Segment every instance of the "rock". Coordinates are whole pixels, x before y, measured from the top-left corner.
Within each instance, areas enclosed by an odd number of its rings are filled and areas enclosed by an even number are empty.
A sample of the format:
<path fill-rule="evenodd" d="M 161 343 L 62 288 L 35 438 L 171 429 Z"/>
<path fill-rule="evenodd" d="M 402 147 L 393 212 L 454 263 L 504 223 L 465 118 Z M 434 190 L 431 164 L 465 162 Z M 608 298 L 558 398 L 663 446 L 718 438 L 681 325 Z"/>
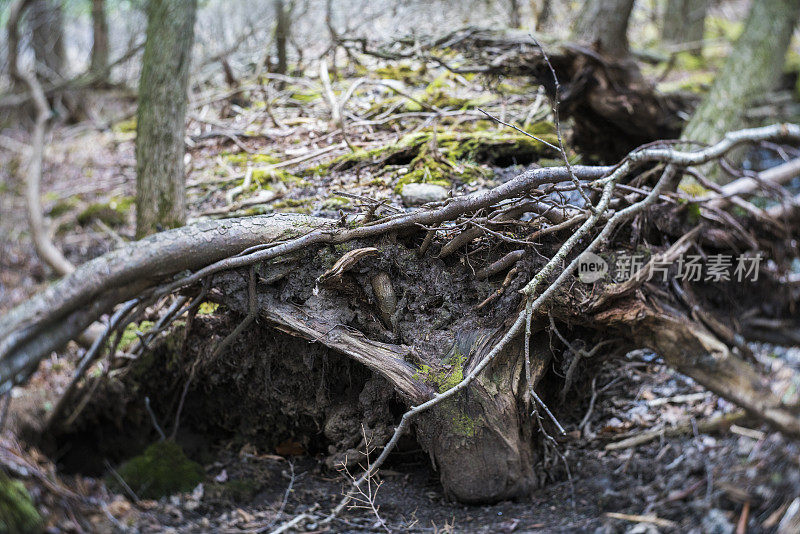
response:
<path fill-rule="evenodd" d="M 402 201 L 406 207 L 422 205 L 426 203 L 444 200 L 448 197 L 448 190 L 441 186 L 432 184 L 416 183 L 410 183 L 403 186 L 401 193 Z"/>
<path fill-rule="evenodd" d="M 714 508 L 710 510 L 702 520 L 703 531 L 710 534 L 733 534 L 734 528 L 727 516 L 722 510 Z"/>

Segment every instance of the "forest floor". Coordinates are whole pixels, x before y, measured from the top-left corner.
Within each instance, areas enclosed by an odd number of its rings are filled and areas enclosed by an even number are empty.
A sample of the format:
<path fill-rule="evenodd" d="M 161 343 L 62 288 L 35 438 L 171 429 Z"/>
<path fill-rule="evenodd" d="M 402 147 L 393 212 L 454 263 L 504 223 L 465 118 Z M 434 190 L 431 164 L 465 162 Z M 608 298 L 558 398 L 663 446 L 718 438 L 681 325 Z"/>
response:
<path fill-rule="evenodd" d="M 257 450 L 253 447 L 217 443 L 214 461 L 204 463 L 206 481 L 192 492 L 133 504 L 128 496 L 111 494 L 101 479 L 56 472 L 51 460 L 18 445 L 12 432 L 39 424 L 70 380 L 70 372 L 81 350 L 74 344 L 45 362 L 31 383 L 14 391 L 9 428 L 0 448 L 4 463 L 16 465 L 52 528 L 66 531 L 110 530 L 124 526 L 138 532 L 267 532 L 306 513 L 295 525 L 301 531 L 548 532 L 732 532 L 739 522 L 749 532 L 772 532 L 789 507 L 800 505 L 800 445 L 746 419 L 718 432 L 704 433 L 698 424 L 713 417 L 734 412 L 736 408 L 666 367 L 647 351 L 605 361 L 596 377 L 558 417 L 568 433 L 559 440 L 559 454 L 547 458 L 549 478 L 529 499 L 486 506 L 466 506 L 448 502 L 426 455 L 412 446 L 396 455 L 380 473 L 381 486 L 375 497 L 379 519 L 370 508 L 350 509 L 329 523 L 322 522 L 341 497 L 348 479 L 302 451 Z M 211 86 L 196 90 L 190 104 L 186 162 L 190 220 L 275 212 L 298 212 L 334 217 L 374 198 L 385 203 L 380 209 L 409 210 L 410 201 L 398 194 L 404 181 L 442 185 L 450 195 L 490 188 L 532 165 L 557 165 L 559 155 L 489 120 L 477 107 L 529 131 L 552 133 L 549 104 L 537 88 L 519 80 L 493 80 L 488 90 L 481 79 L 426 69 L 412 62 L 361 70 L 333 83 L 333 103 L 318 78 L 273 79 L 264 84 L 240 79 L 240 88 L 227 91 Z M 133 103 L 111 92 L 88 99 L 93 119 L 55 128 L 49 137 L 43 184 L 45 211 L 53 223 L 54 241 L 76 265 L 132 240 L 135 175 Z M 0 168 L 0 314 L 47 285 L 53 275 L 37 259 L 27 233 L 23 197 L 25 147 L 23 131 L 6 131 L 4 146 L 17 150 Z M 799 349 L 762 346 L 755 352 L 775 370 L 800 368 Z M 637 446 L 607 450 L 610 443 L 661 428 L 665 434 Z M 663 82 L 684 89 L 708 77 L 678 69 Z M 73 493 L 95 498 L 93 506 L 70 505 Z M 455 153 L 470 140 L 479 140 L 467 153 Z M 331 108 L 338 110 L 343 120 L 331 123 Z M 684 425 L 689 430 L 671 436 L 668 430 Z M 570 152 L 573 161 L 592 159 Z"/>

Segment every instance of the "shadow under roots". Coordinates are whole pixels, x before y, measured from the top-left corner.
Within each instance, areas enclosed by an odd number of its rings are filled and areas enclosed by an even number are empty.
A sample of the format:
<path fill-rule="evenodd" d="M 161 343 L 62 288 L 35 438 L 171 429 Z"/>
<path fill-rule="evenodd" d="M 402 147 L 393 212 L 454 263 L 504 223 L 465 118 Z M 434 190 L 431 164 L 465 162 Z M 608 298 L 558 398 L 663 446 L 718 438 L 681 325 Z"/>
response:
<path fill-rule="evenodd" d="M 173 433 L 181 397 L 196 364 L 180 414 L 176 439 L 189 457 L 203 463 L 214 463 L 219 446 L 238 450 L 248 444 L 263 453 L 318 456 L 330 469 L 338 469 L 344 461 L 356 473 L 368 440 L 372 449 L 386 443 L 405 408 L 388 382 L 362 365 L 323 346 L 286 334 L 255 321 L 215 359 L 211 357 L 217 344 L 235 328 L 241 318 L 234 314 L 224 312 L 222 306 L 215 315 L 199 315 L 193 320 L 189 336 L 185 337 L 185 324 L 179 324 L 144 355 L 106 377 L 89 380 L 66 413 L 70 415 L 85 393 L 95 388 L 91 399 L 69 429 L 62 428 L 43 438 L 43 445 L 64 471 L 98 476 L 107 471 L 107 462 L 113 466 L 137 454 L 160 437 L 147 410 L 145 398 L 149 398 L 153 413 L 167 437 Z M 420 447 L 410 438 L 400 452 L 407 457 Z"/>

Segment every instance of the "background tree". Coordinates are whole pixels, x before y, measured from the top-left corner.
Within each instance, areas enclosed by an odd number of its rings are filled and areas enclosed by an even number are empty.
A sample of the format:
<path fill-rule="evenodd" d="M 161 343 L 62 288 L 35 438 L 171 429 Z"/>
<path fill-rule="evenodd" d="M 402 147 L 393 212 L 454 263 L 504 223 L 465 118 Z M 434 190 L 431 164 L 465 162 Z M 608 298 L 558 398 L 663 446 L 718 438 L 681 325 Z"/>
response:
<path fill-rule="evenodd" d="M 180 226 L 185 222 L 184 141 L 187 90 L 197 4 L 196 0 L 150 0 L 147 7 L 148 24 L 139 89 L 139 102 L 137 115 L 136 164 L 137 168 L 136 223 L 136 234 L 139 238 L 163 229 Z"/>
<path fill-rule="evenodd" d="M 684 44 L 691 46 L 687 49 L 693 54 L 698 55 L 702 54 L 702 42 L 704 34 L 704 26 L 707 10 L 709 6 L 709 0 L 668 0 L 663 20 L 662 33 L 662 38 L 665 43 L 679 45 Z"/>
<path fill-rule="evenodd" d="M 55 79 L 63 73 L 65 60 L 64 37 L 64 20 L 61 2 L 56 0 L 35 0 L 31 3 L 28 20 L 31 32 L 31 43 L 36 61 L 38 70 L 42 72 L 47 79 Z"/>
<path fill-rule="evenodd" d="M 510 0 L 509 5 L 509 24 L 511 28 L 522 28 L 521 15 L 521 8 L 519 0 Z"/>
<path fill-rule="evenodd" d="M 535 15 L 535 30 L 540 31 L 547 29 L 552 15 L 552 5 L 551 0 L 542 0 L 538 5 L 536 0 L 531 0 L 531 10 Z"/>
<path fill-rule="evenodd" d="M 107 83 L 108 77 L 109 39 L 105 0 L 92 0 L 92 11 L 93 41 L 91 55 L 91 62 L 90 71 L 95 76 L 97 85 L 103 85 Z"/>
<path fill-rule="evenodd" d="M 786 53 L 800 10 L 800 3 L 796 0 L 759 0 L 753 2 L 743 31 L 709 91 L 685 128 L 682 137 L 688 140 L 706 143 L 711 143 L 721 139 L 725 132 L 744 126 L 744 112 L 754 100 L 775 87 L 783 68 Z M 715 175 L 715 179 L 725 181 L 721 175 Z"/>
<path fill-rule="evenodd" d="M 597 47 L 601 52 L 608 56 L 619 58 L 627 56 L 629 51 L 627 35 L 628 23 L 635 0 L 588 0 L 579 14 L 573 25 L 572 34 L 573 40 L 590 44 Z"/>
<path fill-rule="evenodd" d="M 276 18 L 275 40 L 277 57 L 277 63 L 275 71 L 280 74 L 286 74 L 287 70 L 287 45 L 289 29 L 289 14 L 286 9 L 284 0 L 274 0 L 273 4 Z"/>

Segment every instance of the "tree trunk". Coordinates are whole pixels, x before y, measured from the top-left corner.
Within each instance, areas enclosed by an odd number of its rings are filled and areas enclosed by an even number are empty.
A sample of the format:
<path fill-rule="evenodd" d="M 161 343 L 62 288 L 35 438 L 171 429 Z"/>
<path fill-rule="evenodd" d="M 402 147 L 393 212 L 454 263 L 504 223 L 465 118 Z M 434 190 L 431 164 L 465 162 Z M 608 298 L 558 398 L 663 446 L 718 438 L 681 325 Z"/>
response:
<path fill-rule="evenodd" d="M 63 13 L 60 1 L 46 0 L 35 0 L 31 5 L 29 22 L 31 30 L 31 43 L 33 48 L 38 70 L 42 71 L 45 78 L 51 80 L 56 79 L 62 75 L 64 67 L 65 55 L 63 33 Z"/>
<path fill-rule="evenodd" d="M 287 61 L 287 45 L 289 29 L 289 16 L 284 4 L 284 0 L 274 0 L 273 4 L 275 13 L 276 21 L 275 38 L 277 58 L 276 72 L 280 74 L 286 74 L 288 66 Z"/>
<path fill-rule="evenodd" d="M 531 9 L 534 14 L 535 12 L 535 31 L 546 31 L 549 26 L 552 13 L 552 0 L 541 0 L 541 5 L 537 7 L 534 0 L 531 0 Z"/>
<path fill-rule="evenodd" d="M 726 131 L 744 127 L 744 113 L 756 99 L 774 88 L 782 71 L 785 56 L 800 10 L 800 3 L 796 0 L 762 0 L 753 2 L 743 31 L 709 91 L 685 128 L 682 135 L 683 139 L 704 143 L 712 143 L 721 139 Z M 730 180 L 720 173 L 713 173 L 711 177 L 720 182 L 726 182 Z"/>
<path fill-rule="evenodd" d="M 628 22 L 635 0 L 588 0 L 580 13 L 573 26 L 572 35 L 573 40 L 586 43 L 597 48 L 602 53 L 613 58 L 624 58 L 629 54 L 627 34 Z"/>
<path fill-rule="evenodd" d="M 106 13 L 106 5 L 105 0 L 92 0 L 93 46 L 92 44 L 90 72 L 95 76 L 97 85 L 106 85 L 108 81 L 108 71 L 109 45 L 108 27 Z"/>
<path fill-rule="evenodd" d="M 148 5 L 148 27 L 139 88 L 139 102 L 137 116 L 136 158 L 137 162 L 136 235 L 140 238 L 160 230 L 184 225 L 185 219 L 184 140 L 188 80 L 194 34 L 193 30 L 196 12 L 196 0 L 151 0 Z"/>
<path fill-rule="evenodd" d="M 702 55 L 702 42 L 704 35 L 704 26 L 707 10 L 709 6 L 709 0 L 669 0 L 664 15 L 662 31 L 662 38 L 665 43 L 677 45 L 689 45 L 688 51 L 697 56 Z"/>
<path fill-rule="evenodd" d="M 509 7 L 509 26 L 512 28 L 521 28 L 522 24 L 521 20 L 520 5 L 520 0 L 510 0 Z"/>

